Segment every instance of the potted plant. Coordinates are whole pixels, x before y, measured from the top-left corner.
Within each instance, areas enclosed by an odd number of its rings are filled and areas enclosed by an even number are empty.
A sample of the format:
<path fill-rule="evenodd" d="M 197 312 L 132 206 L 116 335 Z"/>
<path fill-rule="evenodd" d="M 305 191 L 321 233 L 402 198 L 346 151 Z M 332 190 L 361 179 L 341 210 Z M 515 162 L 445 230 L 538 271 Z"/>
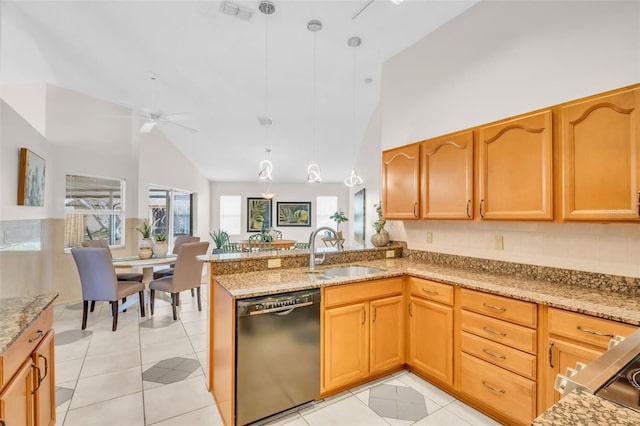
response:
<path fill-rule="evenodd" d="M 343 239 L 342 234 L 340 230 L 340 224 L 348 221 L 348 219 L 342 210 L 337 210 L 331 217 L 330 215 L 330 219 L 334 220 L 336 223 L 337 239 L 341 240 Z"/>
<path fill-rule="evenodd" d="M 155 242 L 152 249 L 154 257 L 166 257 L 168 250 L 168 246 L 166 240 L 166 234 L 157 234 L 154 236 Z"/>
<path fill-rule="evenodd" d="M 389 234 L 384 228 L 386 221 L 383 216 L 382 206 L 380 202 L 379 204 L 374 204 L 378 218 L 373 222 L 373 226 L 376 232 L 376 233 L 372 235 L 371 240 L 372 244 L 377 247 L 381 247 L 387 245 L 389 241 Z"/>
<path fill-rule="evenodd" d="M 153 227 L 148 220 L 144 220 L 143 224 L 135 228 L 141 234 L 142 238 L 139 244 L 138 251 L 138 256 L 142 259 L 146 259 L 150 258 L 153 254 L 152 247 L 153 249 L 153 242 L 151 239 L 151 234 Z"/>
<path fill-rule="evenodd" d="M 223 246 L 228 242 L 229 238 L 228 234 L 224 230 L 218 229 L 219 230 L 210 232 L 210 235 L 216 247 L 216 248 L 212 250 L 212 254 L 217 254 L 223 252 Z"/>

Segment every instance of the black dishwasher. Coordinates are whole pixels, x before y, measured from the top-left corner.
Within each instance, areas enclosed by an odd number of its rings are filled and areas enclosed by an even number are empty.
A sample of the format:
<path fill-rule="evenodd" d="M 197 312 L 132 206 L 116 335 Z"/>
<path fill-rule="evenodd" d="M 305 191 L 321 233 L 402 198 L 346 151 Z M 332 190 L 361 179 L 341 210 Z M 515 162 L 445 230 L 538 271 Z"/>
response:
<path fill-rule="evenodd" d="M 320 290 L 312 289 L 274 295 L 238 300 L 236 306 L 236 424 L 243 425 L 250 423 L 313 400 L 320 394 Z"/>

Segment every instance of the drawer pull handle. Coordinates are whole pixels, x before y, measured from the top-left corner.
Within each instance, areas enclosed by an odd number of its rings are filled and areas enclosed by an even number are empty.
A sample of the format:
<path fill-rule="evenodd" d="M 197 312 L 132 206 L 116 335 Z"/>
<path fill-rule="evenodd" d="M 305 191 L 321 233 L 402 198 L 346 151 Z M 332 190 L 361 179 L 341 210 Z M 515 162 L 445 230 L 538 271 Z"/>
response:
<path fill-rule="evenodd" d="M 48 374 L 48 359 L 44 356 L 42 354 L 38 354 L 39 358 L 42 358 L 44 361 L 44 375 L 42 378 L 43 381 L 47 376 Z"/>
<path fill-rule="evenodd" d="M 498 394 L 505 394 L 505 391 L 501 389 L 499 389 L 493 386 L 488 384 L 483 380 L 482 383 L 485 387 Z"/>
<path fill-rule="evenodd" d="M 422 291 L 428 294 L 438 295 L 438 292 L 436 291 L 431 290 L 423 288 L 422 287 Z"/>
<path fill-rule="evenodd" d="M 483 352 L 488 355 L 495 358 L 503 360 L 507 358 L 503 355 L 496 354 L 488 350 L 483 348 Z"/>
<path fill-rule="evenodd" d="M 36 335 L 30 338 L 29 339 L 29 343 L 31 343 L 41 338 L 44 334 L 43 330 L 37 330 L 37 331 Z"/>
<path fill-rule="evenodd" d="M 486 303 L 483 303 L 483 306 L 487 308 L 503 312 L 506 311 L 506 308 Z"/>
<path fill-rule="evenodd" d="M 614 338 L 615 336 L 612 334 L 604 333 L 593 330 L 586 328 L 583 327 L 579 325 L 575 327 L 581 331 L 591 334 L 604 337 Z"/>
<path fill-rule="evenodd" d="M 488 327 L 484 326 L 483 329 L 484 330 L 492 334 L 503 336 L 503 337 L 507 335 L 506 333 L 494 330 Z"/>

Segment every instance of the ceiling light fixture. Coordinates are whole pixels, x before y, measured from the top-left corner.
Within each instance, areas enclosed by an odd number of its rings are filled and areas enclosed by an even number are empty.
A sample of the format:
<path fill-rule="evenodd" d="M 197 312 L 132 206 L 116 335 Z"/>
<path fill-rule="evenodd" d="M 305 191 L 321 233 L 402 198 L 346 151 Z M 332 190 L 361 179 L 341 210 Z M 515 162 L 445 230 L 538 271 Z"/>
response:
<path fill-rule="evenodd" d="M 273 119 L 269 116 L 268 87 L 268 28 L 269 30 L 268 21 L 269 21 L 268 17 L 275 12 L 275 6 L 270 1 L 262 1 L 259 5 L 259 11 L 266 15 L 265 22 L 265 65 L 265 81 L 264 85 L 265 91 L 265 109 L 266 115 L 258 117 L 259 124 L 264 127 L 264 135 L 266 158 L 260 162 L 258 177 L 259 179 L 267 181 L 267 188 L 266 192 L 262 193 L 263 198 L 272 198 L 275 194 L 270 192 L 270 183 L 272 179 L 273 164 L 270 159 L 271 150 L 268 146 L 268 126 L 273 125 Z"/>
<path fill-rule="evenodd" d="M 347 43 L 353 50 L 352 85 L 352 118 L 353 132 L 352 139 L 357 141 L 357 133 L 356 116 L 355 112 L 356 108 L 356 58 L 355 56 L 356 48 L 361 45 L 361 38 L 356 36 L 355 36 L 348 39 Z M 344 180 L 345 186 L 352 187 L 363 185 L 363 179 L 358 174 L 355 168 L 353 168 L 350 175 Z"/>
<path fill-rule="evenodd" d="M 313 131 L 312 154 L 312 162 L 307 169 L 307 182 L 312 183 L 320 183 L 322 179 L 321 178 L 320 168 L 315 159 L 316 157 L 316 90 L 316 33 L 322 29 L 322 23 L 317 20 L 310 20 L 307 25 L 307 29 L 313 33 L 313 89 L 313 110 L 312 114 L 313 118 Z"/>

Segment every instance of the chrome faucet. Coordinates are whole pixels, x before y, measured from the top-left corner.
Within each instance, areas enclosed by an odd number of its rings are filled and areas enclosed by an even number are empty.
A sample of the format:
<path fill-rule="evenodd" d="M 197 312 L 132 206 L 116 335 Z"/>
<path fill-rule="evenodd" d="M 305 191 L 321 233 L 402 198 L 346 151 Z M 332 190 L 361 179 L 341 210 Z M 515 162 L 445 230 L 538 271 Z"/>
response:
<path fill-rule="evenodd" d="M 324 263 L 325 257 L 325 253 L 322 253 L 322 257 L 315 258 L 315 241 L 317 234 L 321 231 L 329 231 L 333 233 L 337 241 L 337 245 L 338 251 L 342 251 L 343 249 L 342 243 L 338 236 L 338 232 L 332 228 L 327 226 L 323 226 L 316 229 L 312 234 L 310 240 L 310 246 L 309 271 L 315 271 L 315 265 Z"/>

